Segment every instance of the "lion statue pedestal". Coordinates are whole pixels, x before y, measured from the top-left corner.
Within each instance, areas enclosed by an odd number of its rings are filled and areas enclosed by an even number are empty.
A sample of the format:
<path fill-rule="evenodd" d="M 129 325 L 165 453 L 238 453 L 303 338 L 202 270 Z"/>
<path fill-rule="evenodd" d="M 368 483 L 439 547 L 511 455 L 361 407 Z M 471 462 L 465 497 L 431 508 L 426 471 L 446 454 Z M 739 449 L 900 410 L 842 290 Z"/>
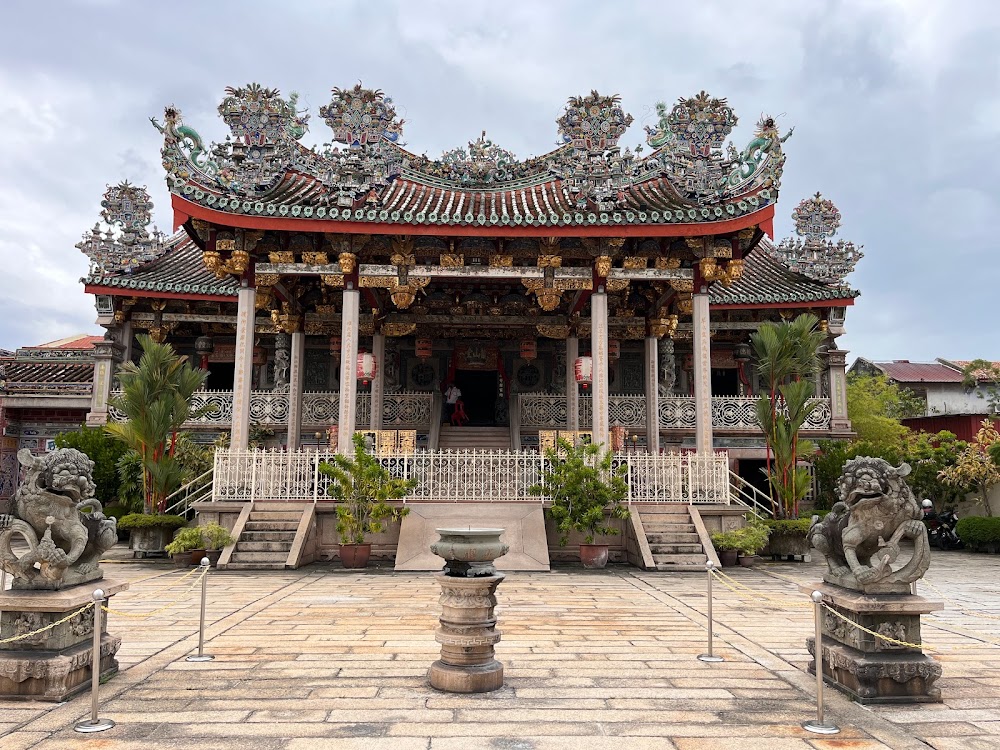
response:
<path fill-rule="evenodd" d="M 904 479 L 911 469 L 906 463 L 896 468 L 879 458 L 859 457 L 846 462 L 838 487 L 839 501 L 824 519 L 815 518 L 808 534 L 811 545 L 826 556 L 828 568 L 822 584 L 800 587 L 804 592 L 821 591 L 826 605 L 833 611 L 823 610 L 822 639 L 819 658 L 826 681 L 864 704 L 941 702 L 941 691 L 934 684 L 942 673 L 941 666 L 921 652 L 920 615 L 944 608 L 942 604 L 911 594 L 911 584 L 925 575 L 930 563 L 930 547 L 919 504 Z M 913 543 L 913 554 L 896 568 L 892 566 L 901 555 L 900 545 L 905 539 Z M 809 671 L 816 673 L 817 647 L 811 637 L 806 646 L 814 658 Z"/>
<path fill-rule="evenodd" d="M 65 618 L 93 600 L 93 589 L 102 588 L 108 598 L 128 588 L 128 582 L 104 580 L 98 560 L 117 541 L 115 518 L 105 518 L 100 503 L 94 498 L 93 463 L 76 449 L 62 449 L 37 457 L 23 449 L 17 456 L 28 472 L 15 497 L 15 515 L 0 517 L 0 567 L 13 578 L 12 590 L 0 592 L 0 640 L 18 636 L 28 636 L 0 646 L 0 698 L 61 701 L 88 688 L 95 661 L 103 679 L 119 671 L 115 657 L 122 640 L 102 632 L 100 653 L 95 660 L 93 652 L 93 608 L 47 630 L 36 632 Z M 18 536 L 28 550 L 19 555 L 13 550 Z"/>

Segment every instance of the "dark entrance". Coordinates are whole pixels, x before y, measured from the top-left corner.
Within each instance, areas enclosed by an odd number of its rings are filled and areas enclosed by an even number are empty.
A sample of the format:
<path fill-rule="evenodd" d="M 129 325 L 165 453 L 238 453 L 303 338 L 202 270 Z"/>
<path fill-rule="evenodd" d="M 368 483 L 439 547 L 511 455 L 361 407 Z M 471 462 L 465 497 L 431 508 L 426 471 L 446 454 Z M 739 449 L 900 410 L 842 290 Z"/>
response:
<path fill-rule="evenodd" d="M 205 387 L 208 390 L 232 390 L 234 386 L 235 364 L 226 362 L 209 362 L 209 373 Z"/>
<path fill-rule="evenodd" d="M 711 371 L 711 390 L 713 395 L 718 396 L 739 396 L 739 385 L 738 370 L 733 368 L 713 368 Z"/>
<path fill-rule="evenodd" d="M 495 406 L 498 390 L 498 371 L 462 370 L 456 370 L 455 381 L 462 394 L 462 399 L 466 413 L 470 420 L 468 424 L 482 426 L 495 426 Z"/>
<path fill-rule="evenodd" d="M 770 495 L 768 480 L 764 472 L 766 468 L 766 460 L 760 459 L 744 459 L 740 458 L 738 462 L 737 472 L 739 476 L 766 496 Z"/>

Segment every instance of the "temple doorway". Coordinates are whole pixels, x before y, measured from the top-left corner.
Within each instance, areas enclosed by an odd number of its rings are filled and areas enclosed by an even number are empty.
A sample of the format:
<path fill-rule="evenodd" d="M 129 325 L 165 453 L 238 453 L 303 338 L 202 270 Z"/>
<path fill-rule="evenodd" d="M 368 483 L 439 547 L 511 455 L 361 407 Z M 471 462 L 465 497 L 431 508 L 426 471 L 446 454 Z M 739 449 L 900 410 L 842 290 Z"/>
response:
<path fill-rule="evenodd" d="M 234 386 L 235 368 L 235 364 L 228 362 L 209 362 L 209 372 L 205 386 L 206 390 L 232 390 Z"/>
<path fill-rule="evenodd" d="M 739 396 L 739 385 L 738 370 L 733 368 L 713 368 L 711 371 L 711 391 L 714 396 Z"/>
<path fill-rule="evenodd" d="M 495 417 L 495 403 L 497 398 L 499 373 L 496 371 L 468 370 L 456 370 L 455 377 L 456 384 L 461 392 L 465 410 L 469 418 L 469 425 L 478 426 L 492 426 L 496 424 Z"/>

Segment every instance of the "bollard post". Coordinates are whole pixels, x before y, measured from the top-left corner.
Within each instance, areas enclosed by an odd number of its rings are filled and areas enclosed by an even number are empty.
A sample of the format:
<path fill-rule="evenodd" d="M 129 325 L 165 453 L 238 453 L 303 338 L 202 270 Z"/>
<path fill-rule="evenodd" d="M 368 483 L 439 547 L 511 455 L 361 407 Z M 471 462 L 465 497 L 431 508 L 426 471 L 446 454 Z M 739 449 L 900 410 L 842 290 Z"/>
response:
<path fill-rule="evenodd" d="M 824 686 L 822 648 L 822 622 L 823 594 L 819 591 L 812 591 L 811 598 L 814 603 L 815 637 L 814 653 L 815 659 L 817 706 L 817 720 L 803 723 L 802 728 L 810 732 L 827 735 L 838 734 L 841 730 L 836 725 L 824 723 Z"/>
<path fill-rule="evenodd" d="M 101 667 L 101 651 L 102 629 L 101 607 L 106 595 L 102 589 L 95 589 L 93 593 L 94 607 L 92 669 L 91 692 L 91 720 L 79 723 L 74 728 L 76 732 L 85 733 L 101 732 L 113 728 L 115 724 L 114 720 L 98 718 L 99 690 Z"/>
<path fill-rule="evenodd" d="M 207 586 L 208 573 L 210 561 L 207 557 L 203 557 L 200 564 L 202 568 L 202 579 L 198 651 L 197 655 L 190 655 L 184 659 L 188 662 L 205 662 L 214 660 L 214 656 L 204 654 L 204 636 L 206 612 Z"/>
<path fill-rule="evenodd" d="M 707 618 L 708 648 L 706 654 L 702 654 L 697 657 L 701 662 L 715 663 L 725 661 L 722 657 L 714 655 L 713 650 L 714 631 L 713 620 L 713 572 L 715 568 L 715 564 L 710 560 L 706 562 L 707 580 Z"/>

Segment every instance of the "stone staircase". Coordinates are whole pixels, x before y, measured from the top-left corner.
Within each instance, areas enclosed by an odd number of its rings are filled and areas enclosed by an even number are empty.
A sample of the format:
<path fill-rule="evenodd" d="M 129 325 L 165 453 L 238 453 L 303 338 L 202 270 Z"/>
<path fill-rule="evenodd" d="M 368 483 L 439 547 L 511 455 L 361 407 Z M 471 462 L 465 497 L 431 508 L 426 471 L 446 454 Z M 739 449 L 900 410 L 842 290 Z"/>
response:
<path fill-rule="evenodd" d="M 684 572 L 682 571 L 704 572 L 707 558 L 687 505 L 679 503 L 675 505 L 660 504 L 654 507 L 638 509 L 639 515 L 649 548 L 658 571 Z M 637 513 L 637 507 L 633 504 L 632 511 Z"/>
<path fill-rule="evenodd" d="M 298 504 L 255 502 L 225 569 L 284 570 L 305 508 Z"/>
<path fill-rule="evenodd" d="M 502 426 L 496 427 L 468 426 L 457 427 L 450 425 L 441 425 L 438 446 L 439 450 L 511 450 L 511 440 L 509 427 Z"/>

